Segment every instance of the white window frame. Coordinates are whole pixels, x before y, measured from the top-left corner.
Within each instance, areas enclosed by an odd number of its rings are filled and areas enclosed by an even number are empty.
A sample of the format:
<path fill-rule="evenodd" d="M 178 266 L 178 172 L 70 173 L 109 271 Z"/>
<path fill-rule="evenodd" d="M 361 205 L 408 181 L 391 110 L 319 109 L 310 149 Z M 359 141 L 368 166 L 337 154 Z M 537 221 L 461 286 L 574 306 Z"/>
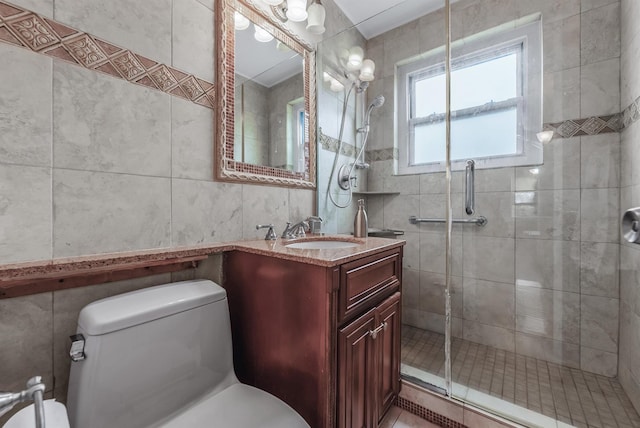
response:
<path fill-rule="evenodd" d="M 478 63 L 487 58 L 497 57 L 509 50 L 519 51 L 517 80 L 523 95 L 504 102 L 475 107 L 457 112 L 459 116 L 479 111 L 493 111 L 517 105 L 517 154 L 475 158 L 477 168 L 493 168 L 528 165 L 537 165 L 542 163 L 542 145 L 535 136 L 542 129 L 542 49 L 540 16 L 536 17 L 515 28 L 492 30 L 454 43 L 452 47 L 453 68 L 458 69 L 465 65 Z M 421 164 L 414 164 L 414 135 L 411 131 L 416 125 L 444 121 L 444 114 L 435 114 L 425 118 L 411 119 L 412 99 L 410 95 L 411 85 L 416 76 L 427 74 L 436 75 L 444 72 L 444 48 L 439 48 L 420 56 L 396 65 L 396 90 L 397 104 L 396 127 L 396 145 L 399 154 L 397 174 L 414 174 L 445 171 L 445 161 Z M 466 158 L 451 161 L 452 170 L 462 170 L 465 166 Z"/>

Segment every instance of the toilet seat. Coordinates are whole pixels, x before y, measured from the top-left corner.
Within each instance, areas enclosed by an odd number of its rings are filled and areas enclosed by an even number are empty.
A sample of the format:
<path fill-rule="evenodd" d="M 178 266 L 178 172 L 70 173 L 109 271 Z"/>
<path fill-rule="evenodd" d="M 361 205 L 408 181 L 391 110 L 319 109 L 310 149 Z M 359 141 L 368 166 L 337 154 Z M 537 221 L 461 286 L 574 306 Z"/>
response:
<path fill-rule="evenodd" d="M 204 426 L 214 427 L 253 428 L 257 427 L 266 428 L 308 428 L 309 426 L 300 415 L 285 403 L 276 397 L 259 389 L 241 383 L 237 383 L 219 392 L 206 395 L 201 399 L 155 426 L 166 428 L 178 428 Z"/>

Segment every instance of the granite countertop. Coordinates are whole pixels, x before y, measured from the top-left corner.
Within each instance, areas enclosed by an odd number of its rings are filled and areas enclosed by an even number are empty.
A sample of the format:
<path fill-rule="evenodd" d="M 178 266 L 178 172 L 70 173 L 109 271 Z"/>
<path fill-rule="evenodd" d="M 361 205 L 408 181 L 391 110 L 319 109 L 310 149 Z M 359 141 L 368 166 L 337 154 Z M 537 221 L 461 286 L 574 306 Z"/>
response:
<path fill-rule="evenodd" d="M 126 252 L 47 260 L 23 263 L 0 265 L 0 287 L 3 282 L 21 280 L 36 280 L 40 278 L 62 277 L 100 269 L 119 269 L 134 265 L 169 263 L 173 260 L 195 258 L 230 251 L 241 251 L 305 263 L 329 267 L 340 264 L 384 250 L 400 247 L 406 244 L 404 240 L 373 237 L 363 238 L 355 238 L 349 235 L 324 235 L 290 240 L 278 239 L 274 241 L 256 240 L 235 241 L 216 244 Z M 286 245 L 297 241 L 337 240 L 358 243 L 356 247 L 329 249 L 300 249 L 288 248 Z"/>

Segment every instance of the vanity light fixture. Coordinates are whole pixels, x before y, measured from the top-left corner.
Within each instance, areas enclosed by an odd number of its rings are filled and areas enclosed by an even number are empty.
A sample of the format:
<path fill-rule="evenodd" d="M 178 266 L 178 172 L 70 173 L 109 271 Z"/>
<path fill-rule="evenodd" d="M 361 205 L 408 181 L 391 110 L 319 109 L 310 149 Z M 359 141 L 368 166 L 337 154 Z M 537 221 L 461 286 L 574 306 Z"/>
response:
<path fill-rule="evenodd" d="M 255 28 L 254 37 L 257 41 L 265 43 L 271 41 L 275 37 L 268 32 L 262 28 L 257 25 L 253 24 Z"/>
<path fill-rule="evenodd" d="M 539 142 L 543 144 L 549 143 L 553 138 L 554 134 L 554 130 L 547 130 L 536 133 L 536 136 Z"/>
<path fill-rule="evenodd" d="M 275 17 L 284 23 L 288 21 L 297 22 L 302 22 L 307 20 L 306 30 L 313 34 L 319 35 L 325 32 L 324 22 L 326 17 L 326 13 L 325 9 L 322 5 L 320 0 L 312 0 L 310 7 L 306 7 L 307 0 L 263 0 L 263 2 L 270 6 L 272 12 Z"/>
<path fill-rule="evenodd" d="M 347 69 L 350 71 L 360 70 L 361 66 L 362 67 L 364 52 L 362 48 L 358 46 L 353 46 L 349 51 L 347 63 Z"/>
<path fill-rule="evenodd" d="M 365 59 L 362 64 L 362 68 L 360 70 L 359 80 L 368 82 L 374 80 L 375 63 L 370 59 Z"/>
<path fill-rule="evenodd" d="M 249 19 L 244 16 L 240 13 L 236 11 L 234 15 L 234 26 L 235 30 L 239 30 L 239 31 L 247 29 L 249 27 L 250 23 Z"/>

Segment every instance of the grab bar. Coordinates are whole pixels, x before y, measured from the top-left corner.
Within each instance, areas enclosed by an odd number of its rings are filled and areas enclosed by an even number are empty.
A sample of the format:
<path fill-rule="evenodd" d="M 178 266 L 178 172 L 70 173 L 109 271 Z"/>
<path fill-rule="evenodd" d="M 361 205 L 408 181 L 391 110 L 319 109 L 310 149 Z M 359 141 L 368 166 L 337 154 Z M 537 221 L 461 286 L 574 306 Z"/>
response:
<path fill-rule="evenodd" d="M 475 202 L 474 189 L 474 185 L 475 163 L 473 160 L 466 160 L 465 183 L 465 210 L 466 214 L 470 216 L 474 214 L 475 210 L 474 209 Z"/>
<path fill-rule="evenodd" d="M 475 224 L 478 226 L 485 226 L 488 222 L 487 218 L 483 216 L 479 216 L 479 217 L 467 219 L 451 219 L 452 223 L 469 224 Z M 422 219 L 424 218 L 418 218 L 414 216 L 409 217 L 409 221 L 411 224 L 428 223 L 446 223 L 446 219 L 436 218 Z"/>

